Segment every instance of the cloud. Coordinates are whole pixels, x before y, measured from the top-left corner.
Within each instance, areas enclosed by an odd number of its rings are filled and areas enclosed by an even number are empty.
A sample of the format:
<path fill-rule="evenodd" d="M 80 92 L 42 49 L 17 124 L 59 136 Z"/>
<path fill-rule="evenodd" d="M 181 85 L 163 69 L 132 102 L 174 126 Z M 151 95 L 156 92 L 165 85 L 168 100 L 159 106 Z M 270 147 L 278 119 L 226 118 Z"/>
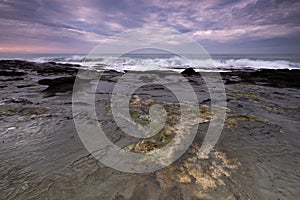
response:
<path fill-rule="evenodd" d="M 193 38 L 200 42 L 217 48 L 216 44 L 223 43 L 234 49 L 233 43 L 243 40 L 254 43 L 259 47 L 258 41 L 266 39 L 275 40 L 279 38 L 289 40 L 299 35 L 300 2 L 296 0 L 287 1 L 281 0 L 216 0 L 205 1 L 191 0 L 172 1 L 154 0 L 150 1 L 134 0 L 88 0 L 84 1 L 76 0 L 54 1 L 30 0 L 25 1 L 17 0 L 2 0 L 0 4 L 0 39 L 2 51 L 5 45 L 18 45 L 23 47 L 36 45 L 51 44 L 60 48 L 64 47 L 67 52 L 84 46 L 86 51 L 110 36 L 132 28 L 153 27 L 163 27 L 173 29 Z"/>
<path fill-rule="evenodd" d="M 192 33 L 192 37 L 194 37 L 199 40 L 200 39 L 211 39 L 211 40 L 224 42 L 228 41 L 237 40 L 241 38 L 250 38 L 259 39 L 278 38 L 299 33 L 300 31 L 300 27 L 296 27 L 292 29 L 291 29 L 285 25 L 255 25 L 257 26 L 251 25 L 253 26 L 239 26 L 232 28 L 220 30 L 209 30 L 201 31 L 203 30 L 196 31 Z"/>

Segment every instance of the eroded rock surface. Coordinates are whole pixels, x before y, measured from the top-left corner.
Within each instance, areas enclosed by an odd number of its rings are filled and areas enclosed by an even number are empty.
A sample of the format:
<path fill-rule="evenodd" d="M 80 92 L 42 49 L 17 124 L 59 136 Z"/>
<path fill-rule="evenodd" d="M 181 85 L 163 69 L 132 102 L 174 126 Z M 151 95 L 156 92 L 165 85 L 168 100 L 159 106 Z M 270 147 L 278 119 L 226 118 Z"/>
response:
<path fill-rule="evenodd" d="M 300 184 L 300 139 L 299 90 L 295 79 L 287 79 L 300 73 L 285 70 L 275 72 L 271 71 L 257 72 L 235 72 L 223 74 L 224 80 L 230 80 L 226 86 L 227 98 L 227 117 L 221 137 L 212 152 L 204 157 L 199 151 L 208 125 L 214 114 L 210 107 L 210 99 L 203 81 L 198 75 L 186 76 L 190 80 L 199 100 L 200 121 L 197 136 L 187 152 L 171 165 L 158 171 L 147 174 L 131 174 L 117 171 L 105 166 L 93 158 L 80 141 L 73 122 L 71 94 L 70 90 L 55 91 L 52 95 L 45 95 L 45 91 L 53 82 L 61 87 L 73 85 L 68 80 L 76 74 L 78 66 L 62 65 L 51 63 L 40 64 L 21 61 L 0 61 L 0 71 L 5 71 L 6 75 L 0 77 L 0 118 L 1 122 L 0 131 L 0 199 L 198 199 L 298 199 Z M 156 85 L 146 86 L 136 91 L 131 101 L 131 123 L 144 125 L 149 123 L 148 107 L 156 102 L 163 105 L 169 114 L 167 127 L 157 135 L 149 139 L 139 139 L 125 136 L 114 121 L 110 106 L 111 91 L 122 73 L 106 72 L 96 92 L 96 110 L 99 122 L 103 126 L 108 138 L 121 148 L 134 152 L 145 153 L 153 151 L 169 143 L 177 133 L 176 124 L 180 114 L 175 96 L 163 87 Z M 145 82 L 150 81 L 146 76 L 138 81 Z M 19 76 L 5 76 L 10 73 L 15 73 Z M 90 106 L 81 102 L 76 102 L 84 106 Z M 191 91 L 180 91 L 184 94 Z M 94 84 L 93 80 L 87 83 Z M 162 75 L 168 78 L 168 74 Z"/>

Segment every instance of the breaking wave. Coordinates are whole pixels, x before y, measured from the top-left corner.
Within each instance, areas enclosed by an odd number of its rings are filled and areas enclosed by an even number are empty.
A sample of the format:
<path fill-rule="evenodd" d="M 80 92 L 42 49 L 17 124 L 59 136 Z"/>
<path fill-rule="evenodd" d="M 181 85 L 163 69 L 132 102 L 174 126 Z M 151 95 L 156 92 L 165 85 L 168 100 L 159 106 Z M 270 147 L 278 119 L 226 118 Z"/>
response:
<path fill-rule="evenodd" d="M 186 68 L 192 67 L 199 71 L 214 71 L 246 69 L 300 69 L 300 60 L 294 61 L 274 58 L 270 59 L 266 58 L 257 58 L 259 59 L 251 58 L 230 58 L 214 58 L 211 60 L 195 58 L 191 58 L 187 61 L 179 56 L 169 55 L 144 55 L 123 56 L 116 59 L 112 56 L 105 56 L 97 57 L 97 59 L 86 59 L 85 55 L 45 56 L 41 56 L 30 58 L 13 58 L 43 63 L 44 62 L 50 62 L 63 63 L 78 64 L 88 68 L 99 69 L 113 69 L 118 71 L 131 70 L 139 71 L 154 70 L 177 70 L 181 71 Z M 108 65 L 103 65 L 106 63 L 111 63 Z"/>

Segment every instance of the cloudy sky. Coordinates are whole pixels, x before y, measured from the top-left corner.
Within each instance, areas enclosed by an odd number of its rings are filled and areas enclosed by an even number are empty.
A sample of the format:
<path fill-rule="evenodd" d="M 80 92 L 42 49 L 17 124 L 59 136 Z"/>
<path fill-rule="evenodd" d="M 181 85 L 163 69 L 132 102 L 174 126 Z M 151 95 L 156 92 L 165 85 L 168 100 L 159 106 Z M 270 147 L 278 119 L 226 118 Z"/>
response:
<path fill-rule="evenodd" d="M 176 30 L 196 40 L 210 53 L 300 53 L 300 0 L 294 0 L 190 0 L 172 1 L 164 0 L 79 0 L 0 0 L 0 52 L 52 53 L 86 53 L 110 36 L 133 28 L 162 27 Z"/>

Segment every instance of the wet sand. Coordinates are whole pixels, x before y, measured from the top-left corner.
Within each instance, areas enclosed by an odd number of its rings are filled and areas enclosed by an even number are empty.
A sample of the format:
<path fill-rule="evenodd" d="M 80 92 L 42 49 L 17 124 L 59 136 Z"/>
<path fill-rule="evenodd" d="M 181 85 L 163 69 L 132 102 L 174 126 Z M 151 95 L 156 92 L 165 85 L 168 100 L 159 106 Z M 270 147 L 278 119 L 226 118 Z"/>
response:
<path fill-rule="evenodd" d="M 173 164 L 163 169 L 147 174 L 133 174 L 121 172 L 105 166 L 93 158 L 80 141 L 74 125 L 72 113 L 72 88 L 75 75 L 77 71 L 73 66 L 50 63 L 41 64 L 18 61 L 0 61 L 0 86 L 1 90 L 0 111 L 1 124 L 0 129 L 0 199 L 229 199 L 298 199 L 300 183 L 300 114 L 299 71 L 278 71 L 270 70 L 259 72 L 240 72 L 223 73 L 227 96 L 227 117 L 222 134 L 214 150 L 207 157 L 199 157 L 198 153 L 211 116 L 209 95 L 201 77 L 190 70 L 185 75 L 197 93 L 200 113 L 204 119 L 200 122 L 197 136 L 188 151 Z M 109 105 L 111 92 L 121 73 L 109 71 L 103 77 L 96 96 L 98 119 L 105 128 L 107 137 L 121 147 L 134 152 L 148 152 L 163 145 L 176 134 L 168 129 L 160 136 L 145 140 L 124 137 L 122 132 L 114 122 Z M 137 90 L 132 101 L 133 107 L 132 115 L 139 124 L 147 120 L 147 106 L 156 101 L 166 106 L 174 100 L 173 94 L 161 86 L 153 85 Z M 168 106 L 172 119 L 177 119 L 177 106 Z"/>

